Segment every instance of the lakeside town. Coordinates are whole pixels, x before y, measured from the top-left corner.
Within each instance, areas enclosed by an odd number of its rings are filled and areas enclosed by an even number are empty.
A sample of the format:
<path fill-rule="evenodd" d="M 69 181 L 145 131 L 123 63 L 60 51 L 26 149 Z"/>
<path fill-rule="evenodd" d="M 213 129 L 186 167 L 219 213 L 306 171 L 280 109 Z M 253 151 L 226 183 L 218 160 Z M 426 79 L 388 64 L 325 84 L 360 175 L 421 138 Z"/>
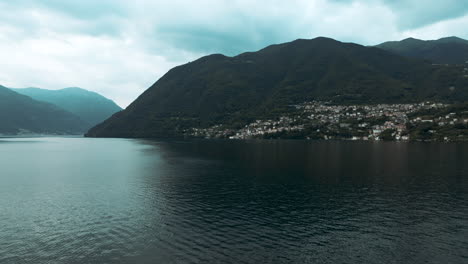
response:
<path fill-rule="evenodd" d="M 220 124 L 209 128 L 193 128 L 188 134 L 193 137 L 206 138 L 248 139 L 263 138 L 267 139 L 280 138 L 337 140 L 335 139 L 374 141 L 386 140 L 405 141 L 468 141 L 468 112 L 466 107 L 452 109 L 452 105 L 433 102 L 425 102 L 409 104 L 342 105 L 335 105 L 330 102 L 312 101 L 290 106 L 291 111 L 274 119 L 264 120 L 256 120 L 239 129 L 234 129 Z"/>

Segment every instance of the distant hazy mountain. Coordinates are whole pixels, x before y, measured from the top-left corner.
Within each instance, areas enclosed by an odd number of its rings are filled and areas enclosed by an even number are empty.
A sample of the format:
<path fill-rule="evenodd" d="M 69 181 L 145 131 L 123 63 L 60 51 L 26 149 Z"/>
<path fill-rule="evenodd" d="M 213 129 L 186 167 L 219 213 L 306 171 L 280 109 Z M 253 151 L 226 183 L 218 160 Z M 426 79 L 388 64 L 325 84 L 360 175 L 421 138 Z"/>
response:
<path fill-rule="evenodd" d="M 29 96 L 33 99 L 50 103 L 59 107 L 76 115 L 89 124 L 89 128 L 105 120 L 115 113 L 122 110 L 119 106 L 112 101 L 97 93 L 82 89 L 73 87 L 74 88 L 67 88 L 59 90 L 51 90 L 35 88 L 11 89 L 14 91 L 21 94 Z"/>
<path fill-rule="evenodd" d="M 82 134 L 88 126 L 85 122 L 75 115 L 49 103 L 37 101 L 27 96 L 19 94 L 7 88 L 0 86 L 0 134 L 36 133 L 45 134 Z"/>
<path fill-rule="evenodd" d="M 377 47 L 390 51 L 403 56 L 425 59 L 435 63 L 446 64 L 463 64 L 468 62 L 468 41 L 457 37 L 449 37 L 436 40 L 430 40 L 426 41 L 410 38 L 400 41 L 394 41 L 386 42 L 376 46 Z"/>
<path fill-rule="evenodd" d="M 409 59 L 378 48 L 340 42 L 326 38 L 318 38 L 311 40 L 298 40 L 288 43 L 270 46 L 257 52 L 251 52 L 232 57 L 227 57 L 219 54 L 207 56 L 190 63 L 173 68 L 144 93 L 125 110 L 116 114 L 88 132 L 86 136 L 103 137 L 170 137 L 183 135 L 184 131 L 193 127 L 200 128 L 221 124 L 238 127 L 256 119 L 266 119 L 294 104 L 312 100 L 329 100 L 340 103 L 417 102 L 423 100 L 438 100 L 447 101 L 468 100 L 468 80 L 462 66 L 440 66 L 419 60 Z"/>

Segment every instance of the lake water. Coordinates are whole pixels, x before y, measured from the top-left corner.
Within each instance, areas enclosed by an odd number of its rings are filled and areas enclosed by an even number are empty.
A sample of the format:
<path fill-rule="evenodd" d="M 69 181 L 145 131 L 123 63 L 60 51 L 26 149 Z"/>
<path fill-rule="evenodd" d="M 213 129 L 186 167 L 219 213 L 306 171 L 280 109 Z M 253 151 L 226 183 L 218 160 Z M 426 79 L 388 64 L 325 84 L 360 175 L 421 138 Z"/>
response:
<path fill-rule="evenodd" d="M 55 138 L 35 138 L 7 139 L 0 139 L 0 263 L 266 263 L 468 263 L 468 144 L 440 144 L 301 141 L 162 141 L 115 139 Z"/>

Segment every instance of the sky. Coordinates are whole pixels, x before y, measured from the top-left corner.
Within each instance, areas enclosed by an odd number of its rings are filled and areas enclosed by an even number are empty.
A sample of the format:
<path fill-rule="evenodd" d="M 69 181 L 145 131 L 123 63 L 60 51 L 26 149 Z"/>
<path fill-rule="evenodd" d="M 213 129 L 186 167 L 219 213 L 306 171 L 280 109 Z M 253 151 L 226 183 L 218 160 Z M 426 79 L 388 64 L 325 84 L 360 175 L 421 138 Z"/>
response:
<path fill-rule="evenodd" d="M 255 51 L 271 44 L 286 42 L 301 38 L 309 39 L 321 36 L 329 37 L 345 42 L 353 42 L 364 45 L 375 45 L 385 41 L 414 37 L 426 40 L 452 36 L 468 39 L 468 5 L 466 0 L 256 0 L 169 0 L 0 0 L 0 85 L 16 88 L 31 87 L 54 89 L 69 87 L 79 87 L 97 92 L 113 100 L 124 108 L 174 66 L 181 65 L 208 54 L 219 53 L 231 56 L 247 51 Z"/>

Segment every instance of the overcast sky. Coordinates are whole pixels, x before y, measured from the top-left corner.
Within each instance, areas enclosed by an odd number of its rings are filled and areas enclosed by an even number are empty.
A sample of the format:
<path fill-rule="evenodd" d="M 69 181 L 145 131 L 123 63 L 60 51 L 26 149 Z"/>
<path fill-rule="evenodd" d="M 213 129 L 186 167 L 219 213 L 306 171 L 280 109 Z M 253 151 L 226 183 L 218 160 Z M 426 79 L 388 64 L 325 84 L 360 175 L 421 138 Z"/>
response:
<path fill-rule="evenodd" d="M 276 0 L 169 0 L 0 0 L 0 84 L 9 87 L 37 87 L 53 89 L 75 86 L 98 92 L 125 107 L 172 67 L 191 61 L 201 56 L 213 53 L 233 55 L 246 51 L 254 51 L 270 44 L 290 41 L 299 38 L 331 37 L 341 41 L 354 42 L 365 45 L 372 45 L 389 40 L 399 40 L 409 37 L 425 39 L 436 39 L 448 36 L 456 36 L 468 39 L 468 5 L 466 0 Z"/>

